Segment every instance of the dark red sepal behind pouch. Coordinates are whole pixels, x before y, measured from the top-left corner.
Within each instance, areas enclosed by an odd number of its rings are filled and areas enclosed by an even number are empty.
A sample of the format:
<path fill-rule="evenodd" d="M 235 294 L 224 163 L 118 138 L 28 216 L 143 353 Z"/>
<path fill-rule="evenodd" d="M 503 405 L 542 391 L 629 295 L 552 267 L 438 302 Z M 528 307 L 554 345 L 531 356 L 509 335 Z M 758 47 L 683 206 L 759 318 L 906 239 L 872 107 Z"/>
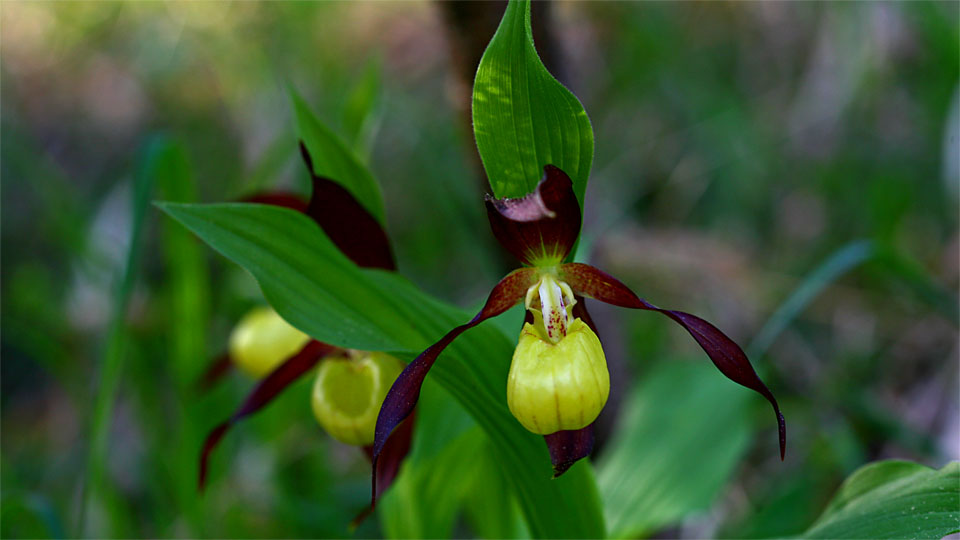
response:
<path fill-rule="evenodd" d="M 594 443 L 594 428 L 591 424 L 578 430 L 565 430 L 544 436 L 550 455 L 554 471 L 554 478 L 558 477 L 568 470 L 575 462 L 588 456 L 592 451 Z"/>

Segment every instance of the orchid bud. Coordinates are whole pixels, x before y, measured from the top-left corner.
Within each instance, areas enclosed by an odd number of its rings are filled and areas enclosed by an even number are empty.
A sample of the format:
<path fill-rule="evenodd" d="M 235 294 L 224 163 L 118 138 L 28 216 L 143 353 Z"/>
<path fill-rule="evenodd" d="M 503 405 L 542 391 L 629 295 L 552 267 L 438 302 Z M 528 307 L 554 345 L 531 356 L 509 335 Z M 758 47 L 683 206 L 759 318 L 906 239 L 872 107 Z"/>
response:
<path fill-rule="evenodd" d="M 577 317 L 567 325 L 565 336 L 554 342 L 530 322 L 524 325 L 512 362 L 508 378 L 507 395 L 509 409 L 525 428 L 532 432 L 545 435 L 564 430 L 576 430 L 588 426 L 597 418 L 609 396 L 610 383 L 604 355 L 600 341 L 591 328 Z"/>
<path fill-rule="evenodd" d="M 230 358 L 241 370 L 258 379 L 267 375 L 286 359 L 300 351 L 310 339 L 307 335 L 293 327 L 284 320 L 270 307 L 259 307 L 253 309 L 244 316 L 231 333 L 229 340 Z"/>
<path fill-rule="evenodd" d="M 314 414 L 321 426 L 334 438 L 347 444 L 365 446 L 373 443 L 376 424 L 380 408 L 387 393 L 396 379 L 405 367 L 396 357 L 379 352 L 351 352 L 349 356 L 335 356 L 324 358 L 317 375 L 311 397 L 311 403 Z"/>

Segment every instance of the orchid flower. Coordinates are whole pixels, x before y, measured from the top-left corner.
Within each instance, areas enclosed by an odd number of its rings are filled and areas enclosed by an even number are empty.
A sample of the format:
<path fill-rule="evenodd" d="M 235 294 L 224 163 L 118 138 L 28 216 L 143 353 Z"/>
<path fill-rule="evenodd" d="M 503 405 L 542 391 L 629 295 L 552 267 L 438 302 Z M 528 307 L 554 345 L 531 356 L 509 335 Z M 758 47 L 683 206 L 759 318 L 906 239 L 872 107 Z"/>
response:
<path fill-rule="evenodd" d="M 257 307 L 243 317 L 230 335 L 229 352 L 214 362 L 201 381 L 206 387 L 221 377 L 233 365 L 259 381 L 238 409 L 208 434 L 201 453 L 199 472 L 199 488 L 205 487 L 210 455 L 228 430 L 240 420 L 262 409 L 292 383 L 318 366 L 311 395 L 312 410 L 321 427 L 334 438 L 347 444 L 363 448 L 366 455 L 372 459 L 372 446 L 377 415 L 387 390 L 404 368 L 400 360 L 385 353 L 345 349 L 317 341 L 288 324 L 270 307 Z M 377 220 L 340 184 L 315 174 L 311 159 L 305 145 L 301 142 L 301 152 L 312 177 L 312 195 L 309 203 L 289 193 L 266 193 L 247 198 L 245 202 L 279 205 L 305 213 L 315 221 L 338 248 L 359 266 L 396 270 L 388 238 Z M 409 451 L 412 433 L 412 421 L 407 421 L 401 428 L 402 434 L 382 452 L 389 456 L 378 463 L 374 472 L 384 491 L 396 476 L 401 462 Z M 368 515 L 366 510 L 355 522 Z"/>
<path fill-rule="evenodd" d="M 463 332 L 523 301 L 527 312 L 508 375 L 507 400 L 510 411 L 527 430 L 545 437 L 556 477 L 562 474 L 573 464 L 590 453 L 593 446 L 593 424 L 608 399 L 609 379 L 603 350 L 583 300 L 584 296 L 617 306 L 659 312 L 684 327 L 723 374 L 731 380 L 761 394 L 770 402 L 777 417 L 781 460 L 785 451 L 785 422 L 773 395 L 759 378 L 741 348 L 711 323 L 688 313 L 660 308 L 641 298 L 615 278 L 588 264 L 566 262 L 581 230 L 581 210 L 569 176 L 559 168 L 548 164 L 536 189 L 522 198 L 495 199 L 487 195 L 486 208 L 492 231 L 502 246 L 524 264 L 497 283 L 479 313 L 472 320 L 454 328 L 407 365 L 387 394 L 378 417 L 373 448 L 374 464 L 385 453 L 396 427 L 414 410 L 425 378 L 442 351 Z M 377 492 L 377 480 L 374 476 L 374 499 Z"/>

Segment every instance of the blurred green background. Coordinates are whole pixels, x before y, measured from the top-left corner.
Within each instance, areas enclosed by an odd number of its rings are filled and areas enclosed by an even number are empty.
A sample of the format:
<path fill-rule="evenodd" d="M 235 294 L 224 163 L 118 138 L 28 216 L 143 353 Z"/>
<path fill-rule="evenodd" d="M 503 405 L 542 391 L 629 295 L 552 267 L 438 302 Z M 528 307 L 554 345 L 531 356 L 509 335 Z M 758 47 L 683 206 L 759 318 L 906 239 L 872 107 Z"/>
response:
<path fill-rule="evenodd" d="M 788 460 L 777 460 L 775 429 L 766 404 L 716 373 L 686 334 L 654 315 L 589 304 L 600 327 L 614 384 L 594 460 L 610 523 L 630 522 L 626 536 L 691 537 L 765 537 L 798 533 L 813 521 L 843 478 L 864 462 L 897 456 L 937 467 L 960 456 L 957 307 L 960 260 L 957 201 L 960 194 L 960 39 L 958 3 L 558 3 L 536 7 L 533 22 L 547 66 L 580 97 L 594 124 L 596 151 L 579 257 L 613 273 L 656 304 L 691 311 L 716 323 L 744 346 L 784 409 L 788 424 Z M 400 271 L 427 291 L 463 306 L 474 306 L 510 265 L 489 234 L 481 201 L 486 190 L 468 119 L 470 73 L 504 6 L 484 3 L 466 18 L 449 4 L 422 2 L 227 3 L 3 2 L 0 67 L 0 173 L 2 177 L 2 430 L 0 534 L 5 537 L 350 537 L 346 524 L 367 501 L 369 467 L 360 453 L 327 438 L 312 419 L 304 380 L 261 414 L 233 431 L 215 457 L 211 485 L 203 496 L 196 492 L 196 462 L 203 434 L 231 412 L 253 383 L 236 373 L 211 393 L 198 393 L 195 382 L 210 359 L 223 352 L 231 326 L 261 298 L 253 280 L 151 208 L 146 216 L 128 307 L 111 334 L 112 311 L 130 245 L 131 187 L 149 141 L 162 137 L 183 147 L 192 184 L 159 185 L 151 198 L 208 202 L 234 199 L 268 187 L 306 191 L 286 88 L 293 85 L 326 123 L 343 133 L 356 131 L 356 102 L 368 91 L 377 96 L 360 149 L 382 186 Z M 489 528 L 487 502 L 499 495 L 497 476 L 428 449 L 418 433 L 416 460 L 451 469 L 458 504 L 436 535 L 522 536 L 523 526 Z M 124 358 L 109 434 L 104 487 L 80 511 L 100 365 L 108 353 Z M 403 536 L 408 529 L 388 508 L 362 526 L 356 536 Z M 408 480 L 403 498 L 443 496 L 446 487 Z M 469 436 L 470 418 L 457 418 L 460 431 Z M 636 523 L 638 504 L 650 519 Z"/>

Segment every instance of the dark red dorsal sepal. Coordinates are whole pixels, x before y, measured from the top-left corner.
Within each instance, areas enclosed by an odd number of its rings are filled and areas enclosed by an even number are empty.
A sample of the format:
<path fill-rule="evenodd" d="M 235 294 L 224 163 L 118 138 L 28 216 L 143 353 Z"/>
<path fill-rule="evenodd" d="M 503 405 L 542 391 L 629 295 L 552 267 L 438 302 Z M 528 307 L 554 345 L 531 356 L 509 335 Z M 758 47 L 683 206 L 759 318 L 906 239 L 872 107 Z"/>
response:
<path fill-rule="evenodd" d="M 494 235 L 503 247 L 524 264 L 535 266 L 550 266 L 561 263 L 573 248 L 579 235 L 581 226 L 581 210 L 570 179 L 562 170 L 552 165 L 546 165 L 544 169 L 544 175 L 534 192 L 520 198 L 495 199 L 487 195 L 486 204 L 488 218 Z"/>

